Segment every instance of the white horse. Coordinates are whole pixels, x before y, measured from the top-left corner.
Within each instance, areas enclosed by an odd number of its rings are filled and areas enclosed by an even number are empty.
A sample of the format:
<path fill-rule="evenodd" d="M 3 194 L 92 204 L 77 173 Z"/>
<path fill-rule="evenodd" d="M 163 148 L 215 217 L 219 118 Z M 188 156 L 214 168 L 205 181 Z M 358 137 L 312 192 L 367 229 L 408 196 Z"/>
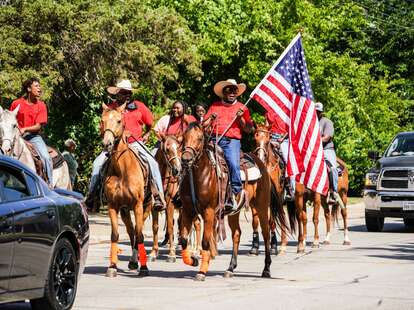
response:
<path fill-rule="evenodd" d="M 16 118 L 20 105 L 15 110 L 11 111 L 5 110 L 0 107 L 0 133 L 1 149 L 4 154 L 20 161 L 25 164 L 35 172 L 36 172 L 35 163 L 30 151 L 21 135 Z M 65 160 L 60 167 L 53 169 L 53 187 L 57 187 L 70 190 L 72 189 L 68 166 Z"/>

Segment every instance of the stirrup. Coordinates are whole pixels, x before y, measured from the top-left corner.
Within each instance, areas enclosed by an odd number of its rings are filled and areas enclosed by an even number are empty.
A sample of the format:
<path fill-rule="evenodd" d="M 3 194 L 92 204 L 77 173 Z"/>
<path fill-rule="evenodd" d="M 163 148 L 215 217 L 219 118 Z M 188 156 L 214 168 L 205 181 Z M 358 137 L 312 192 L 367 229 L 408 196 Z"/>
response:
<path fill-rule="evenodd" d="M 346 207 L 341 198 L 338 192 L 334 192 L 333 194 L 335 201 L 340 207 L 341 209 L 345 209 Z"/>

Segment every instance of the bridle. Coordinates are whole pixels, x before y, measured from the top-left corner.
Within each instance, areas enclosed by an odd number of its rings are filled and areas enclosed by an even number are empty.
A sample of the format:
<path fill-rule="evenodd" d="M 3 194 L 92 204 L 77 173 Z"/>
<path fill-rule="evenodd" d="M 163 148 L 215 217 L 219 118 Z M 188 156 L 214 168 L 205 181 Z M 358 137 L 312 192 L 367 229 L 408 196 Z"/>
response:
<path fill-rule="evenodd" d="M 268 152 L 267 148 L 261 145 L 259 145 L 254 149 L 253 153 L 257 155 L 260 150 L 264 152 L 265 159 L 268 158 Z M 263 129 L 260 128 L 256 129 L 256 132 L 262 132 L 270 135 L 271 134 L 270 131 Z M 269 142 L 270 144 L 270 139 L 266 144 L 267 146 Z"/>
<path fill-rule="evenodd" d="M 15 147 L 18 136 L 16 129 L 18 128 L 16 127 L 15 131 L 16 131 L 15 135 L 14 133 L 13 139 L 4 138 L 3 135 L 3 130 L 4 129 L 0 128 L 0 138 L 1 152 L 6 155 L 11 156 L 17 159 L 18 160 L 20 159 L 23 153 L 24 149 L 21 150 L 20 154 L 16 154 L 15 151 Z M 11 154 L 7 154 L 5 151 L 4 153 L 2 146 L 5 141 L 9 141 L 10 143 Z"/>
<path fill-rule="evenodd" d="M 168 158 L 168 156 L 164 148 L 164 143 L 162 143 L 161 150 L 162 153 L 170 171 L 173 171 L 174 167 L 172 163 L 175 159 L 176 160 L 180 161 L 180 157 L 179 155 L 175 155 L 170 158 Z M 179 140 L 174 137 L 169 137 L 175 140 L 178 144 L 179 145 L 180 145 Z"/>

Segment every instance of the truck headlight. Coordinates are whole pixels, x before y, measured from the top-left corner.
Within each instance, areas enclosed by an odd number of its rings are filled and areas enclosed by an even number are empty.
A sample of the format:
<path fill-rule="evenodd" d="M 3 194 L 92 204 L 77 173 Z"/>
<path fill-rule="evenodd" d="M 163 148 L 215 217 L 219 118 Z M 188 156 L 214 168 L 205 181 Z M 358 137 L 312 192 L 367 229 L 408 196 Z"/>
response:
<path fill-rule="evenodd" d="M 379 174 L 377 173 L 367 173 L 365 177 L 365 186 L 376 186 L 377 184 Z"/>

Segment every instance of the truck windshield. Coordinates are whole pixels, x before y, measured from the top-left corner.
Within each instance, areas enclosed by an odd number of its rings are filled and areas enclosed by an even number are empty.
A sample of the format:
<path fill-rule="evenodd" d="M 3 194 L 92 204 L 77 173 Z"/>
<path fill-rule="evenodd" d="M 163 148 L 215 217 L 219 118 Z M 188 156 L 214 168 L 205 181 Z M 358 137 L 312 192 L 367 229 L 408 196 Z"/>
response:
<path fill-rule="evenodd" d="M 385 157 L 402 156 L 414 156 L 414 135 L 409 135 L 411 136 L 400 136 L 395 138 L 388 148 L 385 154 Z"/>

